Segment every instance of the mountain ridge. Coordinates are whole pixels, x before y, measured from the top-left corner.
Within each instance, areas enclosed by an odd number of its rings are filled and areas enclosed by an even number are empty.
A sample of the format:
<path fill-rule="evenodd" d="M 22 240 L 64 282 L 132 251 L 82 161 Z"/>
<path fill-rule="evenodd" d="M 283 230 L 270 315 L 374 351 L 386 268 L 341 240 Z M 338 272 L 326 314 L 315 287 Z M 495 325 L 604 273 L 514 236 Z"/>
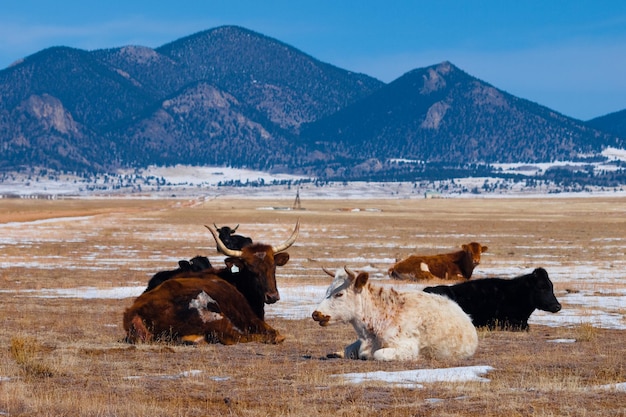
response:
<path fill-rule="evenodd" d="M 65 47 L 51 47 L 38 52 L 0 72 L 0 147 L 6 152 L 0 167 L 3 171 L 35 167 L 82 172 L 105 172 L 121 168 L 182 164 L 242 167 L 278 172 L 301 173 L 322 178 L 396 180 L 443 174 L 451 170 L 471 174 L 478 163 L 484 171 L 494 162 L 535 162 L 597 158 L 605 147 L 624 148 L 624 138 L 507 93 L 468 74 L 448 61 L 410 71 L 387 84 L 366 75 L 351 72 L 320 61 L 282 42 L 238 26 L 222 26 L 186 36 L 155 48 L 131 46 L 87 51 Z"/>

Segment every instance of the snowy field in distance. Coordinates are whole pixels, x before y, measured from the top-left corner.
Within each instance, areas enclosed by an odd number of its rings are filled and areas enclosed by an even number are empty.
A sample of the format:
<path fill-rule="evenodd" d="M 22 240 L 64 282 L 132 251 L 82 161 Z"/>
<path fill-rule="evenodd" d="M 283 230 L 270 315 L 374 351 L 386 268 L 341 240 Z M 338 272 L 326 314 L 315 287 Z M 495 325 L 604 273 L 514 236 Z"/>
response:
<path fill-rule="evenodd" d="M 9 174 L 0 183 L 0 196 L 49 196 L 53 198 L 61 196 L 107 196 L 179 198 L 193 197 L 216 198 L 225 195 L 232 198 L 293 198 L 297 189 L 307 198 L 347 199 L 370 198 L 423 198 L 427 192 L 446 197 L 495 197 L 518 196 L 536 197 L 540 196 L 561 197 L 590 195 L 597 196 L 626 196 L 626 185 L 613 188 L 588 186 L 583 190 L 562 190 L 553 184 L 540 184 L 530 187 L 523 182 L 489 177 L 460 178 L 436 181 L 400 182 L 338 182 L 316 183 L 313 178 L 284 174 L 272 174 L 260 171 L 222 167 L 199 167 L 178 165 L 173 167 L 151 167 L 140 170 L 121 170 L 117 176 L 101 175 L 88 178 L 67 175 L 41 176 L 35 177 L 24 174 Z M 550 166 L 579 165 L 589 165 L 569 162 L 555 162 L 544 164 L 493 164 L 504 172 L 526 175 L 542 175 Z M 626 160 L 626 150 L 605 150 L 608 157 L 613 158 L 609 162 L 596 164 L 596 170 L 607 170 L 618 169 L 614 162 Z"/>

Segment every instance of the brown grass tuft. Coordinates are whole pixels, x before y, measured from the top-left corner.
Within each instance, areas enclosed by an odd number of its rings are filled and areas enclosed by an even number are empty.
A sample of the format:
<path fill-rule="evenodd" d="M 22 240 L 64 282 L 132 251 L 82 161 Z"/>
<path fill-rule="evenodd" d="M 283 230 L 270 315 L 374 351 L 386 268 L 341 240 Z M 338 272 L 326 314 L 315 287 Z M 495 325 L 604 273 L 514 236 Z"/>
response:
<path fill-rule="evenodd" d="M 26 337 L 15 337 L 11 339 L 10 350 L 11 355 L 27 377 L 32 377 L 39 378 L 52 377 L 55 373 L 52 367 L 45 363 L 41 356 L 44 349 L 35 339 Z"/>
<path fill-rule="evenodd" d="M 591 342 L 597 339 L 599 332 L 599 330 L 590 323 L 581 323 L 575 327 L 576 331 L 576 339 L 579 341 Z"/>

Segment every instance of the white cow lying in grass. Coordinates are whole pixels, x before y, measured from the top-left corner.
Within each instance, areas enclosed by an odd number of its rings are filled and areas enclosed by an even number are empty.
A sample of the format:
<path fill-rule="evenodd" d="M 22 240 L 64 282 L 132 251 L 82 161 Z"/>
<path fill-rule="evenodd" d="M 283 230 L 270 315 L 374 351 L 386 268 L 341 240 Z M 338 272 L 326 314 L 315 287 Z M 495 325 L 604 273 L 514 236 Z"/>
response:
<path fill-rule="evenodd" d="M 476 330 L 467 314 L 455 303 L 448 298 L 420 291 L 412 293 L 402 293 L 390 288 L 377 287 L 368 283 L 369 275 L 365 272 L 355 273 L 347 269 L 338 269 L 324 299 L 312 314 L 313 319 L 323 326 L 336 322 L 352 323 L 359 339 L 345 348 L 343 357 L 355 359 L 395 360 L 416 360 L 420 354 L 437 359 L 462 359 L 472 356 L 477 348 L 478 340 Z M 330 276 L 334 275 L 325 270 Z"/>

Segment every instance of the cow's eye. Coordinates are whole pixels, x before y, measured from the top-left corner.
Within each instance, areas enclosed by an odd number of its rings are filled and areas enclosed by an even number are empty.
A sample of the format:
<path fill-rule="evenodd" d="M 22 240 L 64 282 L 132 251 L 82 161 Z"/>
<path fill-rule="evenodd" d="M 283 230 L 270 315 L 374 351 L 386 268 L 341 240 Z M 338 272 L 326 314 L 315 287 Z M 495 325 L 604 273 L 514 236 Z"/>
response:
<path fill-rule="evenodd" d="M 343 292 L 339 292 L 334 295 L 335 298 L 339 298 L 343 296 Z"/>

